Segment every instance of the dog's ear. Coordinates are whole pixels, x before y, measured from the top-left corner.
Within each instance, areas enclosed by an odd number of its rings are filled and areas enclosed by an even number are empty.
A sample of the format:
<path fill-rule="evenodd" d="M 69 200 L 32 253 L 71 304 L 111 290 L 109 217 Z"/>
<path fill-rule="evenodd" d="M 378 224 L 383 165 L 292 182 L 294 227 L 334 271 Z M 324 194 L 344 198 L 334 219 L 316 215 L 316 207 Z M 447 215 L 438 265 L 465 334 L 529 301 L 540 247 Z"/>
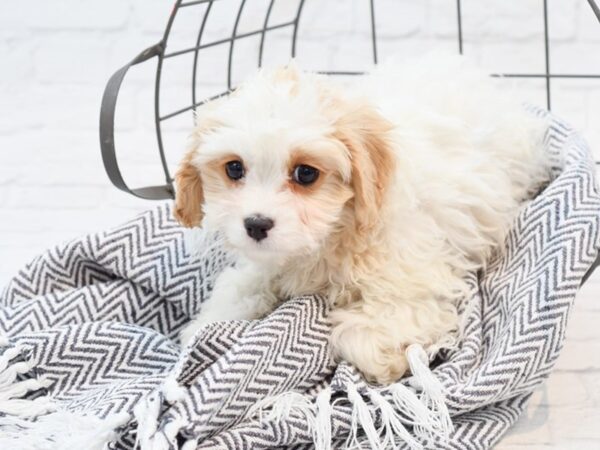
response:
<path fill-rule="evenodd" d="M 196 150 L 195 149 L 188 152 L 175 175 L 176 193 L 174 215 L 177 220 L 185 227 L 190 228 L 200 226 L 203 218 L 202 206 L 204 199 L 202 181 L 200 172 L 196 166 L 192 163 L 192 159 Z"/>
<path fill-rule="evenodd" d="M 286 86 L 292 96 L 297 95 L 301 81 L 301 72 L 298 68 L 294 60 L 292 60 L 288 65 L 280 67 L 276 69 L 271 72 L 271 78 L 272 82 L 276 85 L 282 85 Z"/>
<path fill-rule="evenodd" d="M 351 183 L 354 193 L 353 203 L 357 232 L 367 232 L 379 221 L 379 211 L 383 202 L 384 196 L 390 185 L 395 169 L 395 159 L 388 136 L 392 126 L 380 113 L 370 106 L 366 105 L 358 105 L 349 110 L 339 118 L 336 124 L 336 136 L 347 148 L 350 154 L 352 168 Z"/>
<path fill-rule="evenodd" d="M 278 82 L 288 82 L 296 84 L 300 81 L 300 71 L 294 59 L 292 59 L 287 65 L 279 67 L 273 71 L 273 77 L 274 81 Z"/>
<path fill-rule="evenodd" d="M 221 124 L 214 114 L 226 99 L 222 97 L 204 104 L 196 111 L 195 118 L 196 125 L 190 137 L 190 149 L 184 157 L 175 176 L 176 192 L 174 216 L 184 227 L 190 228 L 200 226 L 203 218 L 202 206 L 204 202 L 204 196 L 202 178 L 199 168 L 193 164 L 193 158 L 202 147 L 205 134 L 215 131 Z"/>

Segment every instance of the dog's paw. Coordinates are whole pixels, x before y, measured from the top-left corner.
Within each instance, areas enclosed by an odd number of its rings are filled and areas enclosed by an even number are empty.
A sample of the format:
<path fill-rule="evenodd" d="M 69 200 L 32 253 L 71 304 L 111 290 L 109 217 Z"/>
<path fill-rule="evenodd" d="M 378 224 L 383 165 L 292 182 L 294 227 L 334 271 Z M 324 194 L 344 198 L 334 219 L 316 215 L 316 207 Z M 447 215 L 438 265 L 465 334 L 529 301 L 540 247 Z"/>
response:
<path fill-rule="evenodd" d="M 405 375 L 409 368 L 409 364 L 405 355 L 405 347 L 397 349 L 383 349 L 377 353 L 356 355 L 350 358 L 345 358 L 350 362 L 361 372 L 365 379 L 371 383 L 382 385 L 388 385 L 397 381 Z"/>
<path fill-rule="evenodd" d="M 410 369 L 405 353 L 405 345 L 394 345 L 382 330 L 368 327 L 348 327 L 344 324 L 338 324 L 333 330 L 331 337 L 332 350 L 336 360 L 344 360 L 354 365 L 363 375 L 367 381 L 382 385 L 387 385 L 400 379 Z"/>
<path fill-rule="evenodd" d="M 180 341 L 182 346 L 187 346 L 193 339 L 199 330 L 211 322 L 197 318 L 194 319 L 188 324 L 183 329 L 180 333 L 179 338 L 180 336 Z"/>
<path fill-rule="evenodd" d="M 409 368 L 409 364 L 405 355 L 405 346 L 398 349 L 385 349 L 378 355 L 373 355 L 354 363 L 361 372 L 367 381 L 381 385 L 388 385 L 397 381 L 405 375 Z"/>

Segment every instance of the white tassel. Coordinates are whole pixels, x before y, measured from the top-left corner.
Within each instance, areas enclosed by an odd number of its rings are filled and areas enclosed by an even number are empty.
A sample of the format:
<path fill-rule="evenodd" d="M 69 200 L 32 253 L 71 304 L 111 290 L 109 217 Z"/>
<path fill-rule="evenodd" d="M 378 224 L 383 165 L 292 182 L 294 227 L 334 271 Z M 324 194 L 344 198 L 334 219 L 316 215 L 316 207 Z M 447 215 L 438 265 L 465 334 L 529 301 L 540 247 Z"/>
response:
<path fill-rule="evenodd" d="M 38 378 L 28 379 L 14 383 L 0 389 L 0 410 L 1 408 L 2 402 L 10 399 L 22 397 L 29 392 L 35 391 L 40 389 L 49 387 L 53 382 L 53 381 L 44 377 L 40 377 Z"/>
<path fill-rule="evenodd" d="M 163 433 L 166 439 L 167 444 L 163 449 L 167 450 L 178 447 L 177 436 L 180 431 L 184 425 L 183 419 L 179 418 L 176 420 L 174 420 L 166 424 L 163 430 Z M 155 450 L 162 450 L 163 448 L 159 448 L 155 446 Z"/>
<path fill-rule="evenodd" d="M 331 394 L 331 388 L 327 387 L 319 392 L 314 403 L 305 395 L 297 392 L 285 392 L 281 394 L 263 399 L 251 407 L 246 416 L 249 418 L 258 416 L 259 422 L 270 421 L 277 422 L 288 419 L 292 413 L 298 413 L 305 417 L 309 431 L 312 433 L 316 450 L 331 450 L 332 433 L 331 424 L 331 414 L 332 408 L 330 404 Z"/>
<path fill-rule="evenodd" d="M 406 415 L 409 419 L 404 422 L 413 425 L 413 430 L 416 435 L 422 438 L 431 439 L 436 436 L 440 436 L 440 421 L 438 417 L 426 407 L 412 390 L 400 383 L 395 383 L 388 388 L 397 409 Z"/>
<path fill-rule="evenodd" d="M 0 357 L 0 413 L 22 417 L 36 417 L 55 410 L 56 408 L 51 399 L 47 396 L 37 398 L 33 400 L 23 399 L 26 394 L 40 389 L 49 387 L 54 381 L 43 377 L 27 379 L 19 381 L 17 377 L 30 371 L 34 365 L 32 361 L 20 361 L 14 362 L 14 359 L 22 353 L 22 348 L 18 347 L 12 347 L 5 350 Z"/>
<path fill-rule="evenodd" d="M 383 447 L 368 406 L 364 401 L 354 384 L 350 381 L 346 385 L 348 398 L 352 405 L 352 421 L 350 433 L 346 445 L 349 448 L 362 447 L 357 437 L 358 433 L 358 426 L 359 424 L 365 433 L 369 449 L 379 449 Z"/>
<path fill-rule="evenodd" d="M 381 416 L 382 428 L 386 430 L 381 447 L 386 449 L 390 447 L 396 449 L 396 444 L 397 438 L 404 442 L 413 450 L 422 450 L 423 446 L 413 437 L 402 422 L 401 416 L 395 411 L 393 406 L 375 390 L 370 390 L 369 395 L 373 403 L 379 410 Z"/>
<path fill-rule="evenodd" d="M 137 430 L 137 434 L 135 448 L 139 445 L 141 449 L 146 449 L 150 448 L 151 440 L 152 436 L 156 433 L 158 425 L 158 418 L 161 406 L 161 401 L 158 391 L 155 391 L 142 398 L 134 408 L 134 416 L 138 423 Z"/>
<path fill-rule="evenodd" d="M 162 387 L 162 391 L 165 397 L 166 401 L 172 404 L 183 399 L 186 393 L 185 388 L 179 385 L 175 377 L 171 375 L 172 376 L 167 377 Z"/>
<path fill-rule="evenodd" d="M 406 354 L 414 379 L 422 390 L 420 397 L 421 402 L 438 418 L 439 428 L 440 434 L 444 437 L 448 437 L 453 430 L 453 425 L 445 401 L 445 395 L 443 387 L 438 379 L 434 376 L 429 367 L 429 361 L 427 355 L 421 346 L 417 345 L 411 345 L 406 349 Z M 416 426 L 421 429 L 417 432 L 426 434 L 427 430 L 422 427 Z"/>
<path fill-rule="evenodd" d="M 303 414 L 306 418 L 310 429 L 314 430 L 315 414 L 315 408 L 313 404 L 305 395 L 295 392 L 289 391 L 277 395 L 265 398 L 255 403 L 249 410 L 245 417 L 251 418 L 258 416 L 258 420 L 262 422 L 266 420 L 271 421 L 278 422 L 282 420 L 286 420 L 290 415 L 292 411 Z"/>
<path fill-rule="evenodd" d="M 0 402 L 0 413 L 20 417 L 28 417 L 32 418 L 40 416 L 56 410 L 56 406 L 52 400 L 49 397 L 45 396 L 31 400 L 27 399 L 13 399 Z"/>
<path fill-rule="evenodd" d="M 186 393 L 185 388 L 179 385 L 175 377 L 171 374 L 164 382 L 158 391 L 155 391 L 138 403 L 134 409 L 134 414 L 138 422 L 138 438 L 139 445 L 142 450 L 167 450 L 177 446 L 177 436 L 184 424 L 181 420 L 173 420 L 165 424 L 163 428 L 159 431 L 158 430 L 160 419 L 159 417 L 163 398 L 168 403 L 173 404 L 183 399 Z"/>
<path fill-rule="evenodd" d="M 28 372 L 33 368 L 33 364 L 29 361 L 21 361 L 8 365 L 0 374 L 0 389 L 1 389 L 10 385 L 16 380 L 17 375 L 24 374 Z"/>
<path fill-rule="evenodd" d="M 125 424 L 131 417 L 126 413 L 112 415 L 102 419 L 92 416 L 87 416 L 73 412 L 59 411 L 39 418 L 33 422 L 13 417 L 0 417 L 0 427 L 2 431 L 0 435 L 0 448 L 5 449 L 34 450 L 103 450 L 108 443 L 116 438 L 115 429 Z"/>
<path fill-rule="evenodd" d="M 332 393 L 331 388 L 327 387 L 320 391 L 318 394 L 315 402 L 316 412 L 315 424 L 313 430 L 313 438 L 316 450 L 331 450 L 332 432 L 332 426 L 331 422 L 332 418 L 332 414 L 331 397 Z"/>
<path fill-rule="evenodd" d="M 178 447 L 177 439 L 177 435 L 183 426 L 184 424 L 182 420 L 174 420 L 169 422 L 159 431 L 155 433 L 149 440 L 145 447 L 143 444 L 140 449 L 144 450 L 167 450 Z"/>
<path fill-rule="evenodd" d="M 2 373 L 10 363 L 11 359 L 12 360 L 20 354 L 22 350 L 17 347 L 12 347 L 5 350 L 0 357 L 0 373 Z M 2 345 L 0 342 L 0 346 Z"/>
<path fill-rule="evenodd" d="M 130 417 L 127 413 L 113 415 L 102 419 L 73 412 L 57 411 L 57 407 L 53 400 L 47 395 L 30 400 L 21 398 L 28 393 L 47 388 L 55 382 L 51 379 L 43 376 L 18 381 L 18 375 L 29 373 L 34 366 L 33 361 L 13 361 L 24 352 L 20 346 L 7 348 L 0 357 L 0 413 L 5 415 L 0 417 L 0 448 L 27 450 L 78 450 L 84 448 L 91 450 L 101 450 L 116 437 L 114 430 L 129 421 Z M 9 345 L 8 339 L 0 335 L 0 345 Z M 25 417 L 37 419 L 34 421 L 22 419 Z"/>

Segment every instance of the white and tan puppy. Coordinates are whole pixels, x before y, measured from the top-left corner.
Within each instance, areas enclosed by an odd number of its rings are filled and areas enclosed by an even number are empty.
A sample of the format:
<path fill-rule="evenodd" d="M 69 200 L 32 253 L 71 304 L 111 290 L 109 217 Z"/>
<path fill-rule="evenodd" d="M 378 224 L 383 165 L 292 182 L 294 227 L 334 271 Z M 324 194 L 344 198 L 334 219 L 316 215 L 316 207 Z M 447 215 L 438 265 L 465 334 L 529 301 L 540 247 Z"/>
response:
<path fill-rule="evenodd" d="M 522 202 L 543 184 L 549 174 L 540 149 L 544 126 L 493 86 L 494 81 L 457 58 L 429 57 L 400 66 L 388 65 L 349 85 L 339 86 L 330 78 L 302 72 L 292 67 L 258 73 L 229 96 L 209 103 L 200 108 L 190 149 L 176 176 L 177 194 L 175 214 L 182 225 L 218 233 L 225 245 L 239 255 L 240 263 L 220 274 L 210 298 L 203 305 L 199 314 L 182 333 L 184 343 L 205 323 L 233 319 L 256 319 L 270 312 L 281 300 L 304 294 L 323 294 L 331 304 L 333 328 L 331 341 L 335 356 L 353 362 L 371 382 L 390 383 L 403 375 L 408 366 L 403 352 L 408 344 L 449 346 L 458 329 L 456 305 L 465 292 L 465 274 L 483 267 L 493 252 L 500 247 Z"/>

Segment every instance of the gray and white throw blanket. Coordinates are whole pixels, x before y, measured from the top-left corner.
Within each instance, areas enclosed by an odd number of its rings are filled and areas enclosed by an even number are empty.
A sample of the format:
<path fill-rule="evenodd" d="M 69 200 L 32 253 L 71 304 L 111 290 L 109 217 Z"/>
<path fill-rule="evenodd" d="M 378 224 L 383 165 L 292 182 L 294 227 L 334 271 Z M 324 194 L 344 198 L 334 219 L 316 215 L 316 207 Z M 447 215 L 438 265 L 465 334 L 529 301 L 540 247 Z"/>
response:
<path fill-rule="evenodd" d="M 205 449 L 318 448 L 483 449 L 492 447 L 518 418 L 533 391 L 549 374 L 561 349 L 569 311 L 584 274 L 596 256 L 600 239 L 600 198 L 590 151 L 576 132 L 553 118 L 544 143 L 555 168 L 551 184 L 522 210 L 507 239 L 505 252 L 494 258 L 484 272 L 471 274 L 471 293 L 461 306 L 463 334 L 459 347 L 430 356 L 430 351 L 412 345 L 407 351 L 412 375 L 384 389 L 367 384 L 350 364 L 333 364 L 329 354 L 327 308 L 321 297 L 292 298 L 263 320 L 215 323 L 202 329 L 187 349 L 179 346 L 177 334 L 208 296 L 216 276 L 231 259 L 217 247 L 197 257 L 186 248 L 183 231 L 173 219 L 169 205 L 161 205 L 112 230 L 91 235 L 54 248 L 34 259 L 9 282 L 0 299 L 0 449 Z"/>

